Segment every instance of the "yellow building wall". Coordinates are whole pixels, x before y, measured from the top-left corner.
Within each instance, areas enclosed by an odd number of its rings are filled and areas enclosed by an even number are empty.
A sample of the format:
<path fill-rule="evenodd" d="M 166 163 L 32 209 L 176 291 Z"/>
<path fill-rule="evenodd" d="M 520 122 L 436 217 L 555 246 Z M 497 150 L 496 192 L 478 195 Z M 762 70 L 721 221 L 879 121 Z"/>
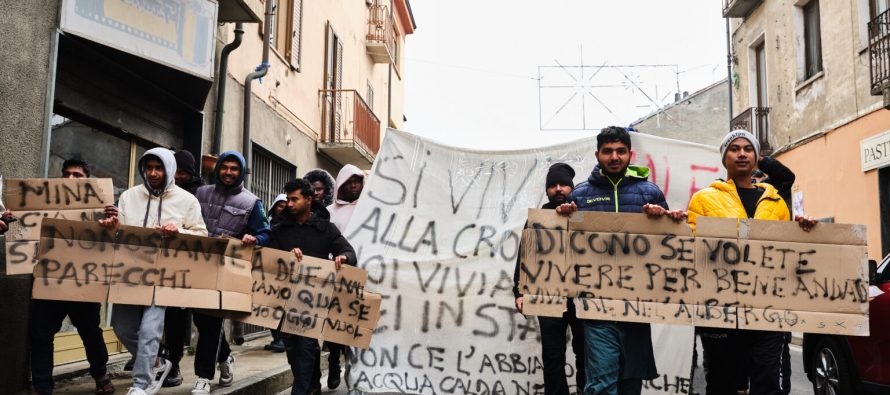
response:
<path fill-rule="evenodd" d="M 796 179 L 793 191 L 803 192 L 803 206 L 805 214 L 819 218 L 834 217 L 837 223 L 863 224 L 867 226 L 868 238 L 868 250 L 870 259 L 881 260 L 881 245 L 878 179 L 877 169 L 862 173 L 860 158 L 860 140 L 882 133 L 890 129 L 890 111 L 878 110 L 854 121 L 803 145 L 775 157 L 795 172 Z"/>

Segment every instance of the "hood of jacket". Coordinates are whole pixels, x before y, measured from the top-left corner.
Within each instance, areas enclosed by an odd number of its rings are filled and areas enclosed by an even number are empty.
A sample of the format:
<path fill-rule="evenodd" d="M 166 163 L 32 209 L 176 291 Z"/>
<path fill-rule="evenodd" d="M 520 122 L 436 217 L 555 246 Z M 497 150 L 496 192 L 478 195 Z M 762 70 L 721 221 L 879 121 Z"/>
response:
<path fill-rule="evenodd" d="M 341 205 L 356 204 L 358 200 L 352 202 L 348 202 L 339 200 L 338 195 L 339 190 L 344 183 L 350 178 L 355 175 L 362 177 L 364 183 L 365 174 L 357 167 L 351 164 L 347 164 L 340 170 L 338 174 L 336 179 L 334 188 L 333 197 L 335 204 Z"/>
<path fill-rule="evenodd" d="M 323 201 L 320 203 L 324 206 L 327 206 L 333 203 L 334 190 L 334 179 L 329 172 L 323 169 L 312 169 L 305 174 L 303 178 L 311 183 L 317 181 L 323 182 L 325 188 Z"/>
<path fill-rule="evenodd" d="M 240 166 L 241 171 L 238 179 L 236 185 L 229 187 L 226 186 L 227 189 L 232 189 L 241 190 L 246 173 L 247 166 L 246 165 L 246 161 L 243 155 L 237 151 L 227 151 L 220 154 L 215 165 L 213 173 L 213 181 L 215 185 L 222 187 L 223 186 L 219 179 L 219 170 L 223 162 L 227 160 L 236 159 Z"/>
<path fill-rule="evenodd" d="M 648 179 L 650 172 L 648 168 L 643 166 L 629 165 L 626 170 L 624 175 L 622 178 L 623 182 L 629 182 L 644 181 Z M 588 182 L 595 185 L 605 185 L 611 187 L 613 183 L 607 176 L 603 174 L 599 165 L 596 165 L 588 178 Z"/>
<path fill-rule="evenodd" d="M 267 211 L 270 216 L 273 211 L 273 209 L 277 203 L 282 201 L 287 202 L 287 198 L 286 194 L 281 194 L 277 195 L 269 207 Z"/>
<path fill-rule="evenodd" d="M 175 175 L 177 167 L 174 153 L 168 149 L 161 147 L 157 147 L 149 150 L 144 153 L 139 160 L 139 165 L 140 173 L 143 179 L 143 184 L 148 191 L 154 196 L 158 196 L 170 187 L 175 181 Z M 163 188 L 158 190 L 152 189 L 149 184 L 145 172 L 145 164 L 149 157 L 156 157 L 162 162 L 165 172 L 165 178 Z"/>

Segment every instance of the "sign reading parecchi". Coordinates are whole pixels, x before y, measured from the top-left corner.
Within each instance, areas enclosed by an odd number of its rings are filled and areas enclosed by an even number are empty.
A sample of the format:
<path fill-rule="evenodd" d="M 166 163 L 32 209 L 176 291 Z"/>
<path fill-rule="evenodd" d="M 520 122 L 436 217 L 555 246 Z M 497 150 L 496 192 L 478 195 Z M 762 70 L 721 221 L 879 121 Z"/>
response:
<path fill-rule="evenodd" d="M 20 219 L 11 224 L 6 236 L 6 264 L 3 272 L 8 275 L 32 273 L 38 248 L 41 220 L 47 218 L 87 221 L 95 221 L 104 218 L 103 206 L 114 204 L 112 179 L 59 179 L 5 179 L 3 203 Z"/>
<path fill-rule="evenodd" d="M 640 214 L 580 212 L 570 218 L 559 217 L 554 211 L 531 209 L 527 228 L 523 231 L 523 245 L 520 272 L 520 288 L 525 298 L 523 312 L 530 315 L 561 316 L 568 298 L 573 297 L 578 317 L 588 319 L 689 325 L 712 327 L 868 336 L 868 276 L 865 226 L 860 225 L 819 224 L 810 232 L 803 232 L 795 222 L 730 219 L 698 216 L 695 237 L 687 224 L 676 224 L 665 218 L 654 220 Z"/>
<path fill-rule="evenodd" d="M 33 299 L 42 299 L 118 303 L 122 304 L 171 306 L 244 311 L 250 311 L 250 267 L 224 257 L 229 244 L 239 241 L 182 234 L 165 237 L 153 229 L 120 225 L 115 231 L 107 229 L 94 222 L 44 219 L 41 228 L 40 247 L 34 272 Z"/>
<path fill-rule="evenodd" d="M 185 307 L 227 311 L 230 317 L 246 322 L 291 333 L 367 349 L 380 315 L 381 295 L 364 292 L 367 271 L 344 265 L 338 272 L 332 261 L 305 257 L 298 263 L 292 253 L 268 248 L 243 246 L 240 240 L 178 234 L 165 237 L 153 229 L 125 226 L 110 231 L 95 222 L 43 219 L 32 294 L 33 299 L 42 299 Z"/>
<path fill-rule="evenodd" d="M 344 264 L 338 272 L 331 261 L 304 256 L 298 263 L 292 253 L 268 248 L 256 247 L 246 247 L 231 244 L 227 254 L 235 263 L 251 267 L 252 281 L 252 307 L 249 315 L 229 315 L 234 319 L 247 323 L 273 329 L 279 329 L 284 332 L 367 349 L 370 344 L 371 336 L 379 321 L 381 295 L 363 291 L 367 278 L 367 271 Z"/>

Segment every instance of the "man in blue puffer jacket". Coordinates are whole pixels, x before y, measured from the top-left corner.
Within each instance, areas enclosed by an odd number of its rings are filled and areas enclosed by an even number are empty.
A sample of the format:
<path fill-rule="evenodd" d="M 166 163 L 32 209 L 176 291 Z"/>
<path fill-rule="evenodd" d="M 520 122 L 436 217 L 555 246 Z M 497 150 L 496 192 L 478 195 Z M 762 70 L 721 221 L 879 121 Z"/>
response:
<path fill-rule="evenodd" d="M 577 210 L 588 211 L 645 213 L 653 217 L 669 214 L 675 221 L 682 218 L 682 213 L 669 211 L 664 194 L 657 186 L 648 180 L 649 168 L 628 165 L 632 156 L 630 136 L 624 128 L 611 126 L 603 129 L 597 137 L 597 153 L 598 165 L 594 168 L 587 181 L 577 185 L 568 198 L 568 202 L 556 209 L 560 214 L 569 216 Z M 589 395 L 641 394 L 642 380 L 653 379 L 657 376 L 649 324 L 592 320 L 585 320 L 586 360 L 585 366 L 586 384 L 583 393 Z"/>

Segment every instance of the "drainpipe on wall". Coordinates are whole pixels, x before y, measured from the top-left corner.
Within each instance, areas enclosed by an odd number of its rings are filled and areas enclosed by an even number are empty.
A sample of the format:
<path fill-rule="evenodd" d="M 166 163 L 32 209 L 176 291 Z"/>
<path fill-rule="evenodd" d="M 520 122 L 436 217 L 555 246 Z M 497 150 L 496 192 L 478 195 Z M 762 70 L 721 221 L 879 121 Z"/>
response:
<path fill-rule="evenodd" d="M 247 75 L 245 79 L 244 90 L 243 131 L 242 149 L 246 162 L 247 169 L 245 169 L 244 184 L 245 188 L 250 189 L 251 182 L 250 167 L 252 164 L 252 154 L 250 132 L 251 88 L 252 80 L 260 78 L 266 75 L 269 68 L 269 54 L 271 38 L 271 21 L 273 14 L 275 0 L 266 0 L 265 5 L 264 33 L 263 38 L 264 38 L 262 62 L 255 71 Z"/>
<path fill-rule="evenodd" d="M 385 126 L 384 130 L 389 127 L 390 120 L 392 119 L 392 85 L 393 63 L 397 59 L 393 57 L 389 65 L 388 70 L 387 103 L 387 118 L 385 121 Z M 394 2 L 390 0 L 390 5 L 389 9 L 390 13 L 390 17 L 393 24 L 395 24 L 394 11 Z M 394 45 L 398 46 L 398 42 L 394 42 Z M 395 26 L 393 26 L 393 35 L 395 30 Z"/>
<path fill-rule="evenodd" d="M 727 55 L 727 68 L 728 100 L 729 129 L 732 129 L 733 109 L 733 94 L 732 90 L 733 88 L 732 69 L 733 59 L 731 42 L 730 19 L 726 17 L 726 33 Z"/>
<path fill-rule="evenodd" d="M 218 93 L 216 103 L 216 116 L 214 125 L 212 153 L 217 155 L 220 151 L 224 108 L 226 93 L 226 84 L 229 54 L 241 45 L 242 37 L 244 32 L 242 22 L 237 22 L 234 31 L 235 36 L 232 42 L 224 46 L 221 53 L 218 77 Z"/>

